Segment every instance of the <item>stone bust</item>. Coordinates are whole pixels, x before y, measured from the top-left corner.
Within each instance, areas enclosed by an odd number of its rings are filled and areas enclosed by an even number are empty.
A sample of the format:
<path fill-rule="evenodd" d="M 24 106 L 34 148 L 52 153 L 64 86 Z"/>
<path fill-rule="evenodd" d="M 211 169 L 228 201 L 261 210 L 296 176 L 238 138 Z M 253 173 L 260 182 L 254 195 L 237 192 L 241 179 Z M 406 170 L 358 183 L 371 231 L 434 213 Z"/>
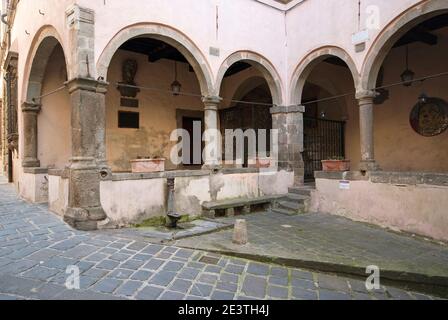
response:
<path fill-rule="evenodd" d="M 133 85 L 135 84 L 134 81 L 138 68 L 138 64 L 136 60 L 130 59 L 126 59 L 128 60 L 125 60 L 122 67 L 122 71 L 123 83 Z"/>
<path fill-rule="evenodd" d="M 135 79 L 138 69 L 138 64 L 136 60 L 132 59 L 128 59 L 123 62 L 122 69 L 122 82 L 119 82 L 118 89 L 123 97 L 130 97 L 135 98 L 140 89 L 131 87 L 123 86 L 124 85 L 136 86 Z"/>

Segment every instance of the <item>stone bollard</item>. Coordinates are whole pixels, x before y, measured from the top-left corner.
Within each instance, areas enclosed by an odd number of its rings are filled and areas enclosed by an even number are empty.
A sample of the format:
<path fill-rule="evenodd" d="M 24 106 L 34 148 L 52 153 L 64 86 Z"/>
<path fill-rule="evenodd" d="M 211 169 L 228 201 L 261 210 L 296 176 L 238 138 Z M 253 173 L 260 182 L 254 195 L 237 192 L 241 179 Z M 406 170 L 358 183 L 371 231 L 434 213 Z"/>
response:
<path fill-rule="evenodd" d="M 248 239 L 247 224 L 246 220 L 241 219 L 237 219 L 235 223 L 234 233 L 233 238 L 233 243 L 240 245 L 244 245 L 248 243 Z"/>

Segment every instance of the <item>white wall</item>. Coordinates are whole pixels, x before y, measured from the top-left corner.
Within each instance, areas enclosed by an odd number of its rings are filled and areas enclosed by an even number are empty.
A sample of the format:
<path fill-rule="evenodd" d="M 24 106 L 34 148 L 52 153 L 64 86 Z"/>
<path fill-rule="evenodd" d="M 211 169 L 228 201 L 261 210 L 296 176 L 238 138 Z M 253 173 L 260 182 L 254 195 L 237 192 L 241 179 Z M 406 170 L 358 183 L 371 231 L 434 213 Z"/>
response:
<path fill-rule="evenodd" d="M 441 240 L 448 240 L 448 220 L 446 216 L 446 209 L 448 205 L 448 187 L 420 184 L 422 185 L 402 185 L 378 183 L 373 183 L 369 181 L 351 181 L 349 190 L 340 190 L 338 180 L 316 179 L 316 191 L 313 192 L 311 208 L 312 212 L 323 212 L 343 216 L 354 220 L 366 222 L 382 226 L 393 230 L 410 232 Z"/>
<path fill-rule="evenodd" d="M 254 198 L 260 196 L 285 194 L 294 181 L 294 175 L 290 172 L 280 172 L 269 175 L 250 173 L 242 173 L 181 177 L 177 177 L 175 181 L 175 210 L 182 215 L 198 216 L 202 214 L 202 204 L 207 201 L 240 198 Z M 162 216 L 166 214 L 167 197 L 166 188 L 166 179 L 162 178 L 154 178 L 156 179 L 101 181 L 101 203 L 108 217 L 112 222 L 120 224 L 136 223 L 152 217 Z M 52 194 L 64 194 L 55 189 L 62 185 L 55 182 L 50 185 Z M 51 195 L 52 199 L 57 197 Z"/>

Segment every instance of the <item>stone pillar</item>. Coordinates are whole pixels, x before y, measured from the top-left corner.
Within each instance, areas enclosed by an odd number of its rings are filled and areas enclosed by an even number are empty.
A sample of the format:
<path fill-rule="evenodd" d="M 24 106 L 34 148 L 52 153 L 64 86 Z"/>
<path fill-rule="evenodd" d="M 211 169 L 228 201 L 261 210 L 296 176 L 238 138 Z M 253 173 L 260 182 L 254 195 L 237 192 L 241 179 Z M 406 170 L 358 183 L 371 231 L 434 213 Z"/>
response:
<path fill-rule="evenodd" d="M 360 117 L 360 134 L 361 152 L 361 156 L 360 171 L 373 171 L 378 170 L 378 166 L 375 161 L 374 150 L 374 137 L 373 126 L 374 122 L 373 109 L 373 101 L 376 95 L 374 91 L 367 91 L 363 91 L 357 92 L 356 97 L 358 101 L 360 110 L 359 109 Z"/>
<path fill-rule="evenodd" d="M 205 113 L 204 118 L 205 134 L 205 138 L 206 142 L 204 152 L 204 169 L 216 169 L 220 167 L 222 158 L 221 151 L 222 146 L 221 144 L 220 133 L 218 129 L 218 107 L 223 98 L 216 96 L 208 96 L 203 98 L 204 107 Z"/>
<path fill-rule="evenodd" d="M 27 168 L 34 167 L 40 167 L 40 162 L 37 155 L 38 150 L 37 141 L 38 138 L 37 133 L 37 118 L 39 113 L 41 109 L 41 105 L 36 103 L 28 102 L 24 102 L 22 106 L 23 122 L 24 134 L 23 145 L 23 159 L 22 166 Z"/>
<path fill-rule="evenodd" d="M 75 228 L 82 230 L 96 230 L 98 222 L 107 218 L 101 206 L 100 199 L 100 185 L 101 175 L 108 170 L 105 166 L 105 96 L 107 83 L 88 78 L 76 78 L 66 83 L 70 94 L 72 111 L 71 118 L 72 140 L 72 156 L 69 171 L 69 204 L 63 219 Z"/>
<path fill-rule="evenodd" d="M 304 150 L 303 141 L 303 114 L 305 110 L 304 106 L 277 106 L 270 109 L 271 110 L 273 125 L 273 129 L 278 131 L 278 166 L 280 170 L 294 171 L 294 185 L 302 185 L 304 182 L 304 164 L 302 154 Z"/>

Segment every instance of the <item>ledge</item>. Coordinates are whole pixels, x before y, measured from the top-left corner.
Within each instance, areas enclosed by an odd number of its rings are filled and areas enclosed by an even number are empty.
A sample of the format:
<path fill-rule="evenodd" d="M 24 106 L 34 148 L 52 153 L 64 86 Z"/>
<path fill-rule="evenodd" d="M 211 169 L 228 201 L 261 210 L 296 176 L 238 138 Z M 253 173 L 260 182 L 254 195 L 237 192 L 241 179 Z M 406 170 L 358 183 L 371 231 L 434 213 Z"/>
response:
<path fill-rule="evenodd" d="M 34 168 L 30 168 L 24 167 L 23 170 L 24 173 L 29 174 L 36 174 L 34 175 L 41 174 L 48 174 L 48 168 L 40 168 L 38 167 Z"/>
<path fill-rule="evenodd" d="M 117 181 L 136 180 L 163 179 L 171 178 L 194 177 L 209 176 L 213 174 L 211 170 L 178 170 L 176 171 L 169 171 L 153 173 L 112 173 L 111 179 L 104 179 L 107 180 Z M 223 174 L 227 175 L 234 174 L 254 173 L 258 173 L 261 171 L 257 168 L 225 168 L 218 171 L 217 174 Z"/>
<path fill-rule="evenodd" d="M 379 171 L 370 173 L 372 183 L 381 183 L 401 185 L 419 185 L 424 184 L 429 185 L 444 186 L 448 187 L 448 173 L 435 173 L 413 172 L 385 172 Z"/>
<path fill-rule="evenodd" d="M 182 177 L 186 177 L 205 176 L 210 175 L 210 171 L 206 170 L 185 170 L 181 171 L 171 171 L 151 173 L 112 173 L 112 181 L 140 180 L 157 179 L 162 179 Z"/>
<path fill-rule="evenodd" d="M 228 174 L 235 174 L 252 173 L 258 173 L 261 171 L 257 168 L 223 168 L 217 173 Z"/>
<path fill-rule="evenodd" d="M 341 180 L 356 181 L 370 181 L 373 183 L 378 183 L 398 185 L 426 185 L 443 186 L 448 187 L 448 173 L 435 173 L 413 172 L 390 172 L 382 171 L 368 172 L 364 177 L 359 171 L 341 172 L 326 172 L 320 171 L 315 173 L 315 178 L 318 179 Z"/>
<path fill-rule="evenodd" d="M 316 172 L 315 173 L 315 178 L 318 179 L 340 180 L 359 181 L 368 181 L 369 179 L 369 174 L 364 175 L 359 171 L 336 172 L 330 172 L 318 171 Z"/>

